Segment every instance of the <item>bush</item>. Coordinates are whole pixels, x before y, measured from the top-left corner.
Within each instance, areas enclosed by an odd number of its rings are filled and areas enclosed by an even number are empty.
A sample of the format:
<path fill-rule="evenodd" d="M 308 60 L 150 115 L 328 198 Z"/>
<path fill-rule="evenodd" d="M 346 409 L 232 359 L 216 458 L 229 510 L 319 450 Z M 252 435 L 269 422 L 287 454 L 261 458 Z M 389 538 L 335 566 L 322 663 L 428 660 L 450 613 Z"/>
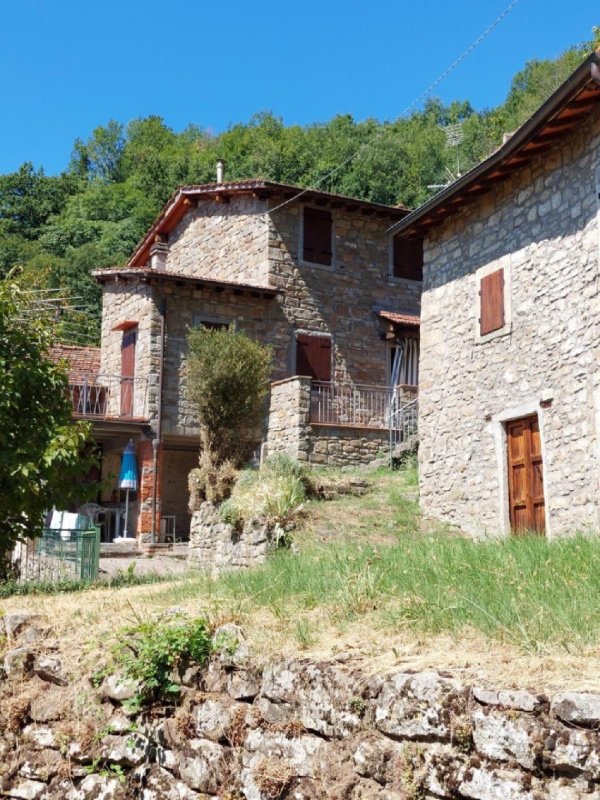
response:
<path fill-rule="evenodd" d="M 306 478 L 301 466 L 296 462 L 286 456 L 277 454 L 266 460 L 260 470 L 245 470 L 234 487 L 230 498 L 221 505 L 221 519 L 236 527 L 252 519 L 262 519 L 272 526 L 278 524 L 283 527 L 289 524 L 294 516 L 299 513 L 306 499 Z"/>
<path fill-rule="evenodd" d="M 235 470 L 247 462 L 260 435 L 260 426 L 271 368 L 270 350 L 233 328 L 215 329 L 199 327 L 189 333 L 188 384 L 188 396 L 197 409 L 200 432 L 201 452 L 199 471 L 193 479 L 199 494 L 212 502 L 218 502 L 228 496 L 235 479 Z"/>
<path fill-rule="evenodd" d="M 181 687 L 175 680 L 176 676 L 191 662 L 201 665 L 205 663 L 211 652 L 211 633 L 207 622 L 202 618 L 188 620 L 176 615 L 171 621 L 161 618 L 140 623 L 136 626 L 127 630 L 118 647 L 117 660 L 124 669 L 127 677 L 139 683 L 138 698 L 139 703 L 147 702 L 159 697 L 167 698 L 179 694 Z"/>

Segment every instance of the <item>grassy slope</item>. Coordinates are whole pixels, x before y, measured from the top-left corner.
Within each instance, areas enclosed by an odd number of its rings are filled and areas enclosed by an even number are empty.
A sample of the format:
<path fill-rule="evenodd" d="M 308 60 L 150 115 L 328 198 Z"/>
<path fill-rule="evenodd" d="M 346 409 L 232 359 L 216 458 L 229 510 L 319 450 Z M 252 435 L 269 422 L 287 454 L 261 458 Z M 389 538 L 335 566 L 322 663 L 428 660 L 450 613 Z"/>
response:
<path fill-rule="evenodd" d="M 319 658 L 345 649 L 367 669 L 439 667 L 450 669 L 470 680 L 524 686 L 598 688 L 600 625 L 600 540 L 579 538 L 552 543 L 538 537 L 479 543 L 428 528 L 419 520 L 414 469 L 399 473 L 382 472 L 372 478 L 372 488 L 366 495 L 330 501 L 310 501 L 295 535 L 294 551 L 278 551 L 264 568 L 224 576 L 215 581 L 199 575 L 150 587 L 98 591 L 53 598 L 14 598 L 0 603 L 0 608 L 30 607 L 50 614 L 64 640 L 87 654 L 80 665 L 97 660 L 98 641 L 105 642 L 117 626 L 175 605 L 192 614 L 208 614 L 214 621 L 241 620 L 258 655 L 265 658 L 300 652 Z"/>

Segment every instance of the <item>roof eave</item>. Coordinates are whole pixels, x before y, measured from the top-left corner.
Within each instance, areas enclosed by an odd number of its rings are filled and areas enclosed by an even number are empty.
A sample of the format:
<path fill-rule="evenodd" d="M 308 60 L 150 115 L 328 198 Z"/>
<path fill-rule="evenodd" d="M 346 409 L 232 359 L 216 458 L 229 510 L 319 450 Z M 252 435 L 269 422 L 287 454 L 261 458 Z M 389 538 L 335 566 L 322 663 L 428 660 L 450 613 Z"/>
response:
<path fill-rule="evenodd" d="M 501 164 L 510 157 L 515 157 L 519 150 L 531 140 L 539 130 L 563 109 L 588 82 L 593 81 L 600 84 L 600 51 L 594 51 L 582 63 L 536 112 L 497 150 L 448 187 L 439 192 L 429 200 L 390 228 L 390 232 L 397 233 L 410 232 L 418 222 L 425 218 L 438 208 L 449 201 L 470 185 L 483 178 L 486 173 Z"/>

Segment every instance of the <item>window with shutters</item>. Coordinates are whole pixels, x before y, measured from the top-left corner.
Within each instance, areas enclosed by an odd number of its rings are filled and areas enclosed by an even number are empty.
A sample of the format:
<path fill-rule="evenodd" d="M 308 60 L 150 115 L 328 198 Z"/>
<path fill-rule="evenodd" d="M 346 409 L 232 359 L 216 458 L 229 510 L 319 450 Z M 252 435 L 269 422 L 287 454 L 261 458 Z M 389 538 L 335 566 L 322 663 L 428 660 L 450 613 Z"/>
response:
<path fill-rule="evenodd" d="M 418 238 L 406 239 L 399 236 L 393 236 L 391 244 L 391 252 L 390 275 L 394 278 L 400 278 L 408 280 L 419 281 L 423 281 L 423 238 Z"/>
<path fill-rule="evenodd" d="M 311 263 L 329 266 L 333 264 L 333 222 L 331 212 L 325 209 L 304 206 L 303 211 L 302 236 L 302 260 Z"/>
<path fill-rule="evenodd" d="M 498 267 L 498 262 L 494 265 L 489 265 L 479 271 L 477 276 L 478 298 L 477 336 L 480 342 L 484 342 L 491 338 L 510 332 L 510 295 L 508 283 L 510 278 L 510 269 L 506 259 L 502 259 Z"/>
<path fill-rule="evenodd" d="M 301 376 L 307 376 L 319 381 L 331 381 L 331 337 L 323 335 L 315 335 L 303 333 L 296 333 L 296 353 L 294 374 Z"/>

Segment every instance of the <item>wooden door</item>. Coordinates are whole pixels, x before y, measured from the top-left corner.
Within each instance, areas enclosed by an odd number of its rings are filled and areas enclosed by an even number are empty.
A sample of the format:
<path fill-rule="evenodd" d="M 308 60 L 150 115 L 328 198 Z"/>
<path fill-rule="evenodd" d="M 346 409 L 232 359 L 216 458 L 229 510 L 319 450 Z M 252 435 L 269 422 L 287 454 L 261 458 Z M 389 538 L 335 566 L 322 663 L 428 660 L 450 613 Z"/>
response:
<path fill-rule="evenodd" d="M 512 531 L 517 534 L 534 531 L 542 534 L 545 529 L 545 507 L 543 483 L 543 469 L 539 425 L 537 415 L 507 422 L 508 467 L 510 518 Z"/>
<path fill-rule="evenodd" d="M 137 330 L 133 329 L 123 333 L 121 349 L 121 369 L 120 392 L 120 416 L 133 417 L 134 399 L 135 352 L 137 334 Z"/>

